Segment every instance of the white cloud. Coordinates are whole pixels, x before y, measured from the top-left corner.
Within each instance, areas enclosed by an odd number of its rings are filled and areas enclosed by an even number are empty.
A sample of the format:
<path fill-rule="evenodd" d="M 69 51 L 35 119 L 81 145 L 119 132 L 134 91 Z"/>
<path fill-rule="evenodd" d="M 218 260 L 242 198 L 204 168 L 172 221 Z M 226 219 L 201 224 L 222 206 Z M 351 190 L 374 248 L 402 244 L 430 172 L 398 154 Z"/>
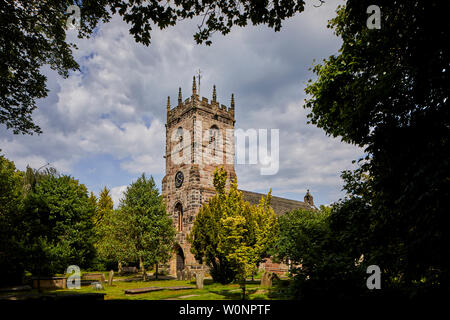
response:
<path fill-rule="evenodd" d="M 320 194 L 319 203 L 328 203 L 334 199 L 327 194 L 330 187 L 335 190 L 340 190 L 342 183 L 340 173 L 344 170 L 352 168 L 351 160 L 359 158 L 363 153 L 362 149 L 348 144 L 342 143 L 339 139 L 326 136 L 323 131 L 307 123 L 306 112 L 300 102 L 293 102 L 283 106 L 276 106 L 276 113 L 273 106 L 252 111 L 248 118 L 252 120 L 246 126 L 254 125 L 254 129 L 263 128 L 278 128 L 280 132 L 280 171 L 275 176 L 260 176 L 259 171 L 259 166 L 237 166 L 236 169 L 240 183 L 240 188 L 248 190 L 257 190 L 265 193 L 272 187 L 274 194 L 296 194 L 296 199 L 302 199 L 306 189 L 310 189 L 314 194 Z M 341 193 L 335 191 L 332 195 L 336 201 L 336 195 Z"/>
<path fill-rule="evenodd" d="M 117 208 L 120 202 L 120 201 L 123 197 L 125 190 L 126 192 L 127 186 L 128 185 L 125 185 L 121 186 L 112 187 L 110 192 L 112 200 L 113 200 L 114 208 Z"/>
<path fill-rule="evenodd" d="M 180 22 L 175 28 L 153 31 L 152 44 L 148 47 L 136 43 L 128 31 L 129 26 L 116 16 L 111 22 L 100 27 L 98 33 L 90 39 L 78 40 L 73 32 L 67 36 L 80 47 L 74 54 L 81 67 L 81 72 L 75 72 L 67 79 L 62 79 L 54 72 L 45 67 L 50 92 L 49 97 L 39 102 L 39 107 L 33 115 L 45 133 L 39 136 L 15 136 L 0 127 L 0 144 L 2 151 L 22 169 L 28 164 L 36 168 L 49 162 L 62 172 L 70 173 L 87 158 L 104 155 L 119 163 L 117 167 L 125 172 L 114 172 L 120 181 L 109 185 L 122 185 L 121 176 L 147 173 L 160 176 L 164 174 L 165 102 L 169 94 L 174 105 L 179 86 L 183 87 L 183 99 L 189 95 L 194 71 L 201 67 L 203 73 L 201 92 L 203 96 L 210 97 L 213 83 L 217 85 L 218 101 L 228 105 L 232 91 L 236 94 L 236 126 L 244 128 L 280 128 L 280 170 L 276 176 L 261 176 L 258 166 L 237 166 L 240 187 L 249 190 L 266 190 L 271 186 L 277 193 L 296 193 L 300 200 L 308 187 L 328 203 L 340 193 L 339 172 L 349 167 L 352 159 L 358 158 L 362 151 L 326 136 L 322 130 L 306 124 L 306 112 L 302 107 L 304 83 L 313 75 L 307 70 L 315 57 L 317 61 L 336 52 L 340 42 L 326 26 L 327 20 L 334 16 L 335 6 L 343 1 L 328 1 L 317 9 L 308 4 L 306 11 L 285 22 L 280 33 L 263 26 L 237 28 L 225 37 L 215 34 L 212 47 L 196 46 L 191 35 L 197 30 L 194 22 Z M 88 181 L 80 181 L 92 186 L 102 178 L 91 173 Z M 115 204 L 124 186 L 115 187 Z M 90 163 L 95 169 L 96 163 Z"/>

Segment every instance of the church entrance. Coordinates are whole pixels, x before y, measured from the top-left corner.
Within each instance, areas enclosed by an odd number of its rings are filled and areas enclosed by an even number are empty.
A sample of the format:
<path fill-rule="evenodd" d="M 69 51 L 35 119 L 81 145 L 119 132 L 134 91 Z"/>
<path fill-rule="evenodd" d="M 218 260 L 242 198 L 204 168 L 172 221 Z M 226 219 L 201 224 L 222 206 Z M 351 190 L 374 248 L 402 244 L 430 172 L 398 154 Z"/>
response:
<path fill-rule="evenodd" d="M 181 247 L 179 247 L 177 252 L 176 261 L 176 270 L 179 271 L 183 270 L 185 267 L 185 259 L 183 251 Z"/>

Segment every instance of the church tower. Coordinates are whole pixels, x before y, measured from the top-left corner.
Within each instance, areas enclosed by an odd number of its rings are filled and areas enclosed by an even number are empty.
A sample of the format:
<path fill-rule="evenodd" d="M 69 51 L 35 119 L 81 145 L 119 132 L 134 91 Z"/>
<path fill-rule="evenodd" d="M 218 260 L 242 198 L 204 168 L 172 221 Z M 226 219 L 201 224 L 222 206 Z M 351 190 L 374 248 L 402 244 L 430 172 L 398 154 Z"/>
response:
<path fill-rule="evenodd" d="M 187 236 L 192 228 L 197 213 L 202 204 L 215 194 L 213 183 L 213 175 L 215 168 L 223 165 L 229 175 L 228 180 L 236 178 L 234 167 L 234 96 L 231 97 L 231 104 L 229 108 L 217 102 L 216 89 L 214 85 L 211 101 L 198 95 L 196 81 L 194 76 L 192 87 L 192 95 L 183 101 L 181 89 L 179 89 L 177 105 L 172 108 L 169 96 L 167 104 L 166 143 L 165 157 L 166 163 L 166 174 L 162 181 L 162 195 L 165 202 L 167 211 L 172 217 L 177 233 L 177 247 L 173 257 L 170 262 L 170 275 L 187 267 L 194 269 L 201 267 L 190 252 L 190 245 L 187 240 Z"/>

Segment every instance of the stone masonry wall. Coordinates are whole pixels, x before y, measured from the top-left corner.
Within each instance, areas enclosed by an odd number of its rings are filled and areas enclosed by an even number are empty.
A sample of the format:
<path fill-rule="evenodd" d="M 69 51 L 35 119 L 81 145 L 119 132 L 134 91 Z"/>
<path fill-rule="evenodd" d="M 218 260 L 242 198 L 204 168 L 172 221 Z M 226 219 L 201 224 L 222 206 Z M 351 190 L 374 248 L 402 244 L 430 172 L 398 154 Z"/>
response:
<path fill-rule="evenodd" d="M 234 130 L 234 103 L 230 109 L 218 104 L 214 99 L 210 102 L 205 98 L 200 99 L 194 91 L 192 96 L 183 102 L 179 98 L 178 106 L 170 110 L 170 99 L 168 103 L 166 131 L 166 174 L 162 182 L 162 195 L 167 207 L 167 212 L 173 217 L 174 227 L 178 230 L 177 237 L 177 243 L 184 255 L 184 266 L 194 266 L 198 265 L 190 251 L 190 246 L 186 238 L 193 226 L 195 216 L 202 204 L 215 194 L 213 183 L 213 175 L 215 168 L 223 164 L 229 175 L 233 180 L 236 176 L 234 169 L 234 137 L 227 136 L 226 129 Z M 178 171 L 182 172 L 184 176 L 183 184 L 178 189 L 175 185 L 175 176 Z M 171 274 L 176 274 L 177 251 L 169 263 Z M 218 139 L 216 134 L 212 142 L 209 131 L 214 126 L 223 139 Z M 179 225 L 177 207 L 181 204 L 183 210 L 181 226 Z M 223 153 L 219 152 L 220 141 L 223 145 Z M 216 144 L 216 151 L 210 146 Z"/>

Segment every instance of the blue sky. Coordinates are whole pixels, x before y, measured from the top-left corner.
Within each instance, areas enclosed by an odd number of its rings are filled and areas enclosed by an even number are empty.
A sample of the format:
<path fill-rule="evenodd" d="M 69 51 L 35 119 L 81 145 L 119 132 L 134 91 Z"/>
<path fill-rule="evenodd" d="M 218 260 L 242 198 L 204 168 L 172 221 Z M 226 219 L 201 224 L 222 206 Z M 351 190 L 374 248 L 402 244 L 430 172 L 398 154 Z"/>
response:
<path fill-rule="evenodd" d="M 68 38 L 79 46 L 74 55 L 82 70 L 73 73 L 66 80 L 47 68 L 42 69 L 48 78 L 49 96 L 39 102 L 33 117 L 43 130 L 44 134 L 31 136 L 14 135 L 0 126 L 0 148 L 5 156 L 14 161 L 19 169 L 24 169 L 28 164 L 36 169 L 48 162 L 61 172 L 74 176 L 96 194 L 105 186 L 111 189 L 116 205 L 123 189 L 143 172 L 154 177 L 158 187 L 164 175 L 165 111 L 167 96 L 173 101 L 177 100 L 178 87 L 182 87 L 184 99 L 191 93 L 192 77 L 198 69 L 202 69 L 201 95 L 211 99 L 213 85 L 217 85 L 217 98 L 220 103 L 228 105 L 232 92 L 236 96 L 236 128 L 280 128 L 280 170 L 275 176 L 261 176 L 257 165 L 236 165 L 239 188 L 266 193 L 271 186 L 274 195 L 303 200 L 306 189 L 310 189 L 316 204 L 329 204 L 343 197 L 340 171 L 353 168 L 351 161 L 363 155 L 362 149 L 341 142 L 338 138 L 327 137 L 323 131 L 307 123 L 308 110 L 303 109 L 305 95 L 304 90 L 307 80 L 313 76 L 309 68 L 316 62 L 338 52 L 340 41 L 326 26 L 328 19 L 334 17 L 336 7 L 342 1 L 328 1 L 318 8 L 314 8 L 312 3 L 307 4 L 306 11 L 286 21 L 281 31 L 276 32 L 264 26 L 237 28 L 226 36 L 215 34 L 210 47 L 195 44 L 192 36 L 196 29 L 197 21 L 185 21 L 170 29 L 154 30 L 150 47 L 136 44 L 128 32 L 129 26 L 118 17 L 114 17 L 110 23 L 100 26 L 95 35 L 89 39 L 78 40 L 74 31 L 68 31 Z"/>

